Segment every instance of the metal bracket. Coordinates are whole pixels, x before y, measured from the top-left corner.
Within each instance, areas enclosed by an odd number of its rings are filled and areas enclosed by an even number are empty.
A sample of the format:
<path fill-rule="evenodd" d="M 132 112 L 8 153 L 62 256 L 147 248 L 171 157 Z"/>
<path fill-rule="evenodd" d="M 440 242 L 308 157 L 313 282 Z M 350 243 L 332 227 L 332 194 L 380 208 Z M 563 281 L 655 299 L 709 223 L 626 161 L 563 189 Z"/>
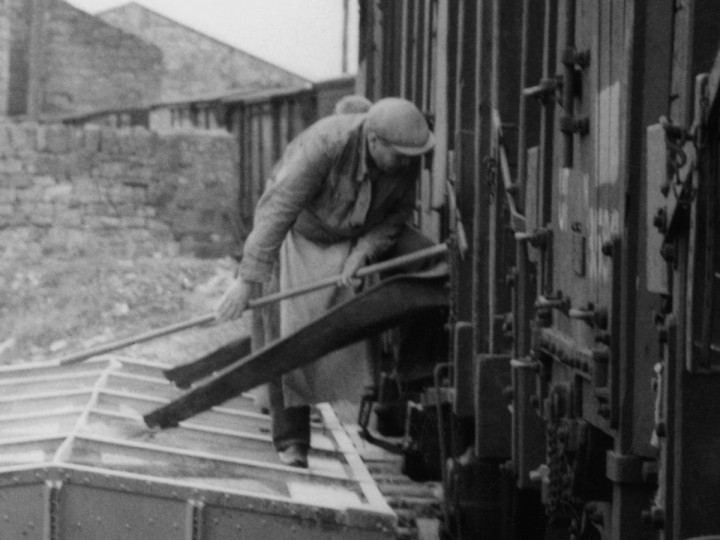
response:
<path fill-rule="evenodd" d="M 562 291 L 557 291 L 551 295 L 541 295 L 536 299 L 535 306 L 536 309 L 557 309 L 563 312 L 566 312 L 570 309 L 571 303 L 569 296 L 563 295 Z"/>
<path fill-rule="evenodd" d="M 608 451 L 606 457 L 606 473 L 608 478 L 615 483 L 636 484 L 641 484 L 646 483 L 646 477 L 643 473 L 646 460 L 636 455 L 627 455 L 619 454 L 613 451 Z"/>
<path fill-rule="evenodd" d="M 589 48 L 579 52 L 575 47 L 567 47 L 562 51 L 561 58 L 561 62 L 566 66 L 582 70 L 586 69 L 590 65 L 591 55 Z"/>
<path fill-rule="evenodd" d="M 594 328 L 597 328 L 601 330 L 606 330 L 608 326 L 608 321 L 609 317 L 607 309 L 602 307 L 596 308 L 593 304 L 589 303 L 585 308 L 570 308 L 568 311 L 568 317 L 572 319 L 582 320 Z"/>
<path fill-rule="evenodd" d="M 516 241 L 527 241 L 534 247 L 542 249 L 546 248 L 549 244 L 552 237 L 552 230 L 542 228 L 531 232 L 516 232 L 514 236 Z"/>
<path fill-rule="evenodd" d="M 539 84 L 535 86 L 526 88 L 522 92 L 523 96 L 527 98 L 537 98 L 544 100 L 550 97 L 554 96 L 555 92 L 558 88 L 558 82 L 556 78 L 545 78 L 540 80 Z"/>
<path fill-rule="evenodd" d="M 568 115 L 562 115 L 559 120 L 559 127 L 560 131 L 566 134 L 572 134 L 576 133 L 582 136 L 589 134 L 589 117 L 583 116 L 576 117 Z"/>

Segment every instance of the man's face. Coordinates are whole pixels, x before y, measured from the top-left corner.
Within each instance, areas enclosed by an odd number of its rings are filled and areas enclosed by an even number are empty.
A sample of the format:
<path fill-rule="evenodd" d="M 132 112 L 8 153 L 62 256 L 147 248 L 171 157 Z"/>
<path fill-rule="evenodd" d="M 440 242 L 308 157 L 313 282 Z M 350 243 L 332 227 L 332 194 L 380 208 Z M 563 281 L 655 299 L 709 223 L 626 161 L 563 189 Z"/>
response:
<path fill-rule="evenodd" d="M 373 133 L 369 133 L 369 150 L 372 158 L 375 163 L 383 172 L 390 173 L 394 173 L 407 168 L 412 164 L 412 157 L 397 153 L 391 145 Z"/>

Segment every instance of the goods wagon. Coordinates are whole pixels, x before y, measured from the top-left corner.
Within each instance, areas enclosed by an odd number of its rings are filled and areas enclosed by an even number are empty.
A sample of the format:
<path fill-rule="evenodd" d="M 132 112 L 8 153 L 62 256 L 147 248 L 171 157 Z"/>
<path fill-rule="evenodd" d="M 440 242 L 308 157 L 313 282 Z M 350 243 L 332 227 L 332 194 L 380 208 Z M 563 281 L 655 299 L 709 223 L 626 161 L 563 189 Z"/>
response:
<path fill-rule="evenodd" d="M 119 356 L 100 356 L 68 366 L 56 362 L 0 367 L 0 538 L 49 540 L 144 539 L 200 540 L 237 538 L 378 539 L 395 537 L 396 517 L 386 503 L 331 408 L 319 406 L 312 424 L 312 450 L 308 471 L 282 465 L 277 458 L 269 433 L 270 417 L 259 413 L 252 398 L 241 395 L 168 430 L 148 430 L 141 415 L 172 400 L 181 393 L 162 374 L 171 366 Z"/>
<path fill-rule="evenodd" d="M 718 110 L 720 5 L 713 1 L 550 0 L 361 0 L 359 90 L 373 100 L 396 95 L 412 100 L 425 112 L 438 140 L 433 155 L 425 158 L 419 184 L 416 222 L 433 240 L 453 245 L 447 356 L 437 362 L 434 378 L 409 393 L 406 469 L 414 477 L 438 476 L 446 487 L 442 529 L 446 538 L 683 539 L 720 535 L 720 426 L 718 414 L 720 339 L 720 251 L 718 247 Z"/>

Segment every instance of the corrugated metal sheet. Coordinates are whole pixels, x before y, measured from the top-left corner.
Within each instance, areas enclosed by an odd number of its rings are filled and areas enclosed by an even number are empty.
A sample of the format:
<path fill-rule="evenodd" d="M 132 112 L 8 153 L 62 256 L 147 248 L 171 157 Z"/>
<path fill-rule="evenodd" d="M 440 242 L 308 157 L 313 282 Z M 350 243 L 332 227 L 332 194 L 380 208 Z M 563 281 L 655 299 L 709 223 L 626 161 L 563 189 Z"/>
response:
<path fill-rule="evenodd" d="M 273 538 L 392 538 L 397 521 L 329 405 L 319 406 L 313 420 L 312 445 L 309 470 L 286 467 L 280 463 L 272 447 L 269 416 L 259 414 L 251 397 L 241 396 L 165 431 L 151 430 L 144 425 L 142 415 L 181 394 L 161 374 L 169 366 L 116 356 L 105 356 L 75 365 L 39 364 L 0 368 L 0 516 L 2 532 L 9 538 L 73 539 L 152 538 L 156 539 Z"/>

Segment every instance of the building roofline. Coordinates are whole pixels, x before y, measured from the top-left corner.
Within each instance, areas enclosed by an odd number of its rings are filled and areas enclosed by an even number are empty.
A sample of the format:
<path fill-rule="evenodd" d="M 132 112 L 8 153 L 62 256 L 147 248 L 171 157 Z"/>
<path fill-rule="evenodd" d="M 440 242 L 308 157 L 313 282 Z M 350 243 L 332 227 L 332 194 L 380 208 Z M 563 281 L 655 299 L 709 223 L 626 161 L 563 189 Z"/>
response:
<path fill-rule="evenodd" d="M 313 85 L 316 88 L 324 89 L 334 87 L 336 86 L 341 87 L 348 83 L 356 82 L 356 74 L 349 74 L 340 76 L 327 79 L 324 79 L 314 82 Z"/>
<path fill-rule="evenodd" d="M 286 97 L 311 92 L 314 87 L 312 83 L 308 83 L 303 85 L 285 86 L 245 90 L 227 90 L 220 93 L 216 93 L 197 95 L 179 99 L 157 102 L 150 105 L 151 110 L 171 106 L 197 104 L 208 104 L 251 103 L 268 99 Z"/>
<path fill-rule="evenodd" d="M 99 18 L 96 14 L 90 13 L 68 2 L 63 0 L 62 3 L 65 9 L 69 8 L 86 16 L 94 19 L 101 24 L 135 40 L 150 48 L 154 49 L 159 56 L 162 56 L 163 52 L 159 46 L 138 35 L 113 25 Z M 130 3 L 136 3 L 135 1 Z"/>
<path fill-rule="evenodd" d="M 258 56 L 203 32 L 186 24 L 157 11 L 149 8 L 135 1 L 132 1 L 100 11 L 94 14 L 98 19 L 103 14 L 121 10 L 134 5 L 144 10 L 184 28 L 196 34 L 204 37 L 232 50 L 236 51 L 276 69 L 284 72 L 289 75 L 309 83 L 311 80 L 307 78 Z"/>

